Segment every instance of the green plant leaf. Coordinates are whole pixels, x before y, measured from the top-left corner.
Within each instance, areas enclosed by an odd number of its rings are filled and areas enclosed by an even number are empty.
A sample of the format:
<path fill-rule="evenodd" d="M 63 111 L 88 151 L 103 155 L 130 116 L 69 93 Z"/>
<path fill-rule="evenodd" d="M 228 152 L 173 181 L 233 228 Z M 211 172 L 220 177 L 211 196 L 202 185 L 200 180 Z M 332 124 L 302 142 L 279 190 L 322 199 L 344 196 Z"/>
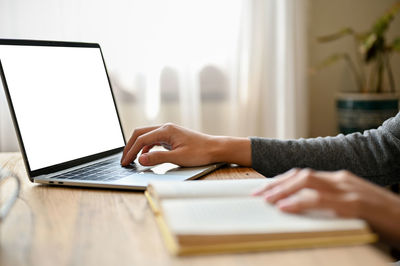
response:
<path fill-rule="evenodd" d="M 378 55 L 385 52 L 386 47 L 385 46 L 385 37 L 384 35 L 395 16 L 400 10 L 400 0 L 393 5 L 379 18 L 377 20 L 373 26 L 371 32 L 367 35 L 364 38 L 360 43 L 360 51 L 364 58 L 365 62 L 369 62 L 377 58 Z"/>
<path fill-rule="evenodd" d="M 333 64 L 340 60 L 344 60 L 348 65 L 357 84 L 358 89 L 361 91 L 363 88 L 363 81 L 358 70 L 356 68 L 352 60 L 348 54 L 346 53 L 337 53 L 328 57 L 322 61 L 316 66 L 312 68 L 310 68 L 310 74 L 313 74 L 320 70 Z"/>
<path fill-rule="evenodd" d="M 310 70 L 311 73 L 314 73 L 323 69 L 331 65 L 332 65 L 341 60 L 351 60 L 348 54 L 346 53 L 336 53 L 329 56 L 323 60 L 318 64 L 314 67 L 313 66 Z"/>
<path fill-rule="evenodd" d="M 319 64 L 311 69 L 311 72 L 314 73 L 333 64 L 342 59 L 345 57 L 345 54 L 341 54 L 337 53 L 338 54 L 334 54 L 321 61 Z"/>
<path fill-rule="evenodd" d="M 366 54 L 370 48 L 374 45 L 377 40 L 377 35 L 373 32 L 366 36 L 366 37 L 361 44 L 360 48 L 361 52 L 361 53 Z"/>
<path fill-rule="evenodd" d="M 385 41 L 383 36 L 379 36 L 374 33 L 372 33 L 372 34 L 368 36 L 361 46 L 361 52 L 364 56 L 364 61 L 369 62 L 372 60 L 376 58 L 379 53 L 384 53 L 385 49 Z"/>
<path fill-rule="evenodd" d="M 400 52 L 400 37 L 398 37 L 394 39 L 391 46 L 392 49 L 397 52 Z"/>
<path fill-rule="evenodd" d="M 319 36 L 317 39 L 317 41 L 322 42 L 328 42 L 336 40 L 341 38 L 345 36 L 352 35 L 356 37 L 358 37 L 358 36 L 354 31 L 352 28 L 346 27 L 348 28 L 344 28 L 335 33 L 328 35 L 323 36 Z"/>
<path fill-rule="evenodd" d="M 400 11 L 400 1 L 398 1 L 389 8 L 384 14 L 384 15 L 379 18 L 378 19 L 375 23 L 372 28 L 372 31 L 378 36 L 382 36 L 386 31 L 388 29 L 391 22 L 394 18 L 396 14 Z"/>

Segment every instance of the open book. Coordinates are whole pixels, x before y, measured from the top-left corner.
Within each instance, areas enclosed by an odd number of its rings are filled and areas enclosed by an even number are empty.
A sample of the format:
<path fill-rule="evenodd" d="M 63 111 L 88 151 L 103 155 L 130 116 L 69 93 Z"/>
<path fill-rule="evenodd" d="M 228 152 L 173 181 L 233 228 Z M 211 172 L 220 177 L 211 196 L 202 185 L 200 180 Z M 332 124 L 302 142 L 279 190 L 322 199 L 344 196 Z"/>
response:
<path fill-rule="evenodd" d="M 262 197 L 253 197 L 250 193 L 273 179 L 242 179 L 240 180 L 190 181 L 184 182 L 158 182 L 150 183 L 146 192 L 146 196 L 154 213 L 168 249 L 174 254 L 180 255 L 206 253 L 250 251 L 280 249 L 315 247 L 369 243 L 375 241 L 376 237 L 371 231 L 365 221 L 357 219 L 341 219 L 326 211 L 316 211 L 300 215 L 290 214 L 282 212 L 273 205 L 265 202 Z"/>

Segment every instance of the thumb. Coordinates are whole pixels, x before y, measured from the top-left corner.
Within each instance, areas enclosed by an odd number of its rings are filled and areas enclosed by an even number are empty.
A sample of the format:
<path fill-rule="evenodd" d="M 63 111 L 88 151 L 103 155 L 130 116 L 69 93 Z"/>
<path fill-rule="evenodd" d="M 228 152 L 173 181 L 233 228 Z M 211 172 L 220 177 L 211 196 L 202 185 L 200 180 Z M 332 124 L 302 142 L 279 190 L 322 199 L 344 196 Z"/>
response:
<path fill-rule="evenodd" d="M 139 158 L 139 163 L 144 166 L 152 166 L 158 164 L 169 162 L 173 162 L 175 157 L 175 155 L 174 151 L 152 151 L 154 152 L 150 152 L 142 154 Z"/>

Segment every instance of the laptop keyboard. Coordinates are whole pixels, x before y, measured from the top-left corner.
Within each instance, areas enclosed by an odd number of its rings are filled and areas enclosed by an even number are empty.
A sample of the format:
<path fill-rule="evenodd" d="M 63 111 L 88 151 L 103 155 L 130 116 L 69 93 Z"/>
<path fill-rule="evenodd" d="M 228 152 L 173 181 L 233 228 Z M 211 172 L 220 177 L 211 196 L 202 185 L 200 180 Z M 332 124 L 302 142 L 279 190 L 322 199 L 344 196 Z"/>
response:
<path fill-rule="evenodd" d="M 60 179 L 81 180 L 85 180 L 108 181 L 117 180 L 124 177 L 131 175 L 138 172 L 136 166 L 133 164 L 128 167 L 122 167 L 118 158 L 108 160 L 104 161 L 81 168 L 68 172 L 58 175 L 51 177 L 52 178 Z"/>

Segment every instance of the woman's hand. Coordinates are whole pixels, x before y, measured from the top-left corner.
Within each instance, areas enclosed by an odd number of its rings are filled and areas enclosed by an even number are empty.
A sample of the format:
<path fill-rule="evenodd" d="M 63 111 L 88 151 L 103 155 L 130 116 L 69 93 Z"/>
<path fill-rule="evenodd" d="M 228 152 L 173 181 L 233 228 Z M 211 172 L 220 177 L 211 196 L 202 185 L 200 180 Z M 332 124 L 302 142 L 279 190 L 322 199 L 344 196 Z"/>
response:
<path fill-rule="evenodd" d="M 227 162 L 250 166 L 251 164 L 251 153 L 250 140 L 246 138 L 221 137 L 204 134 L 194 131 L 169 123 L 161 126 L 149 127 L 135 129 L 131 137 L 124 150 L 121 162 L 123 166 L 129 165 L 136 157 L 138 153 L 142 150 L 139 160 L 140 164 L 147 166 L 168 162 L 183 166 L 195 166 L 204 165 L 217 162 Z M 154 145 L 161 145 L 168 149 L 168 151 L 149 151 Z"/>
<path fill-rule="evenodd" d="M 347 171 L 327 172 L 314 171 L 309 169 L 294 169 L 278 177 L 276 181 L 267 185 L 253 194 L 256 196 L 260 196 L 264 197 L 266 201 L 276 204 L 280 209 L 287 212 L 298 213 L 310 209 L 331 209 L 335 211 L 338 216 L 347 217 L 356 217 L 364 219 L 380 234 L 395 243 L 400 243 L 400 203 L 400 197 L 387 190 L 362 179 Z M 311 189 L 316 192 L 311 197 L 304 194 L 296 193 L 305 188 Z"/>

